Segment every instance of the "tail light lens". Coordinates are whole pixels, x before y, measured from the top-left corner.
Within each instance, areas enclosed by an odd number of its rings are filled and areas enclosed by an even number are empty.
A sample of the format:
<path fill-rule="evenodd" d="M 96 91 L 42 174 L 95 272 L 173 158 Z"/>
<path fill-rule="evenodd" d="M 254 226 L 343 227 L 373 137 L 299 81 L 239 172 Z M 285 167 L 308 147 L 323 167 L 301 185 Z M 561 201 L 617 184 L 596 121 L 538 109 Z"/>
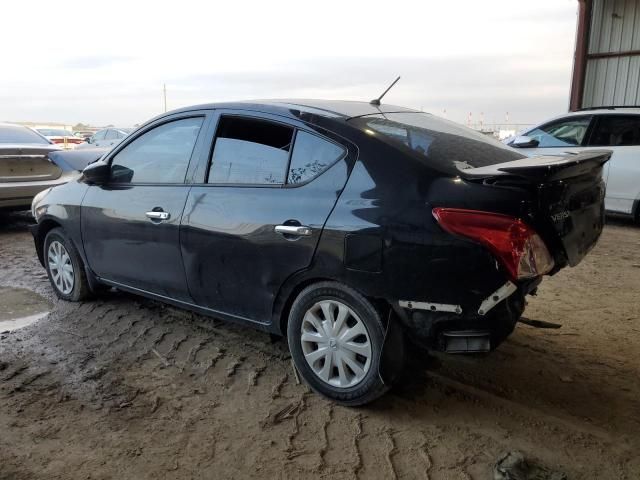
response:
<path fill-rule="evenodd" d="M 432 213 L 442 228 L 450 233 L 468 238 L 484 245 L 494 254 L 507 271 L 511 280 L 515 280 L 531 278 L 548 273 L 554 267 L 554 261 L 540 236 L 530 227 L 520 219 L 495 213 L 471 210 L 450 208 L 435 208 Z"/>

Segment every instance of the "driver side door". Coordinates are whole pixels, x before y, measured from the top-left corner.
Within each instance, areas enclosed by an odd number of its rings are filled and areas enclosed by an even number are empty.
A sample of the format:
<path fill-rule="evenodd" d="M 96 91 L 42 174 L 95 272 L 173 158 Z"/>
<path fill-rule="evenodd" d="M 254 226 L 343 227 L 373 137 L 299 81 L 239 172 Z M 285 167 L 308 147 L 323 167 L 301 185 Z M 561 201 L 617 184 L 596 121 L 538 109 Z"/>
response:
<path fill-rule="evenodd" d="M 184 181 L 192 158 L 201 154 L 201 132 L 206 119 L 206 113 L 190 113 L 177 116 L 165 117 L 115 149 L 108 159 L 110 166 L 110 179 L 106 184 L 90 186 L 84 198 L 81 210 L 81 229 L 88 265 L 96 275 L 112 284 L 125 286 L 182 301 L 190 301 L 179 244 L 179 233 L 183 210 L 191 186 Z"/>

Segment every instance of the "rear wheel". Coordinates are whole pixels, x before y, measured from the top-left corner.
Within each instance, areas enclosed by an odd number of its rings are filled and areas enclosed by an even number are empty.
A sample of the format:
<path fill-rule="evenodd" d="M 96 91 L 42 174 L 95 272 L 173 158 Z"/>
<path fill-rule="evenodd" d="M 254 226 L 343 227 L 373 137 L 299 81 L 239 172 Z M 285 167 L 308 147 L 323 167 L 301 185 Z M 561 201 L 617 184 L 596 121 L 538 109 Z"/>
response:
<path fill-rule="evenodd" d="M 90 292 L 84 269 L 84 265 L 80 256 L 73 244 L 61 228 L 54 228 L 46 234 L 44 245 L 44 254 L 46 270 L 50 281 L 57 296 L 62 299 L 69 301 L 79 301 L 88 297 Z"/>
<path fill-rule="evenodd" d="M 384 328 L 378 311 L 367 299 L 351 288 L 335 282 L 320 282 L 304 289 L 295 300 L 289 316 L 288 331 L 288 343 L 296 367 L 301 375 L 313 390 L 341 404 L 354 406 L 371 402 L 389 389 L 382 381 L 379 374 L 380 356 L 384 339 Z"/>

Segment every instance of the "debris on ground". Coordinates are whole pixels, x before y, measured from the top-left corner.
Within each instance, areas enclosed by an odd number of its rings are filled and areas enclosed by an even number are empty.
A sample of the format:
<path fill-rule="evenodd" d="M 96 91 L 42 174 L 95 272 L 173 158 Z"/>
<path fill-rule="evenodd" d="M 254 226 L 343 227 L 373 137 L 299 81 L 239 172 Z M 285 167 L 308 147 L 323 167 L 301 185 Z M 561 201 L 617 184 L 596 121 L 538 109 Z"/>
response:
<path fill-rule="evenodd" d="M 494 480 L 567 480 L 567 476 L 561 472 L 551 470 L 534 464 L 530 461 L 527 461 L 522 453 L 518 451 L 511 451 L 505 453 L 500 456 L 494 468 Z"/>

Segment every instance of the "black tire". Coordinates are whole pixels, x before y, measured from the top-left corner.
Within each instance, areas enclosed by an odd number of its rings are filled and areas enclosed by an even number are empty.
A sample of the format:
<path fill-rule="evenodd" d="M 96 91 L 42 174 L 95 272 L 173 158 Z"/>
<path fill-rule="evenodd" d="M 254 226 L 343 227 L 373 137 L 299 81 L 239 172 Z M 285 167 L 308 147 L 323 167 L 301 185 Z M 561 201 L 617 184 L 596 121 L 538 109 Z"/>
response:
<path fill-rule="evenodd" d="M 319 282 L 304 289 L 294 301 L 289 315 L 287 333 L 289 348 L 296 367 L 299 373 L 308 385 L 316 392 L 340 404 L 347 406 L 356 406 L 369 403 L 381 396 L 388 390 L 389 386 L 384 384 L 379 374 L 380 355 L 384 339 L 384 328 L 380 314 L 376 308 L 363 296 L 353 289 L 337 282 Z M 366 373 L 354 386 L 342 387 L 332 385 L 321 379 L 312 369 L 305 357 L 302 344 L 302 327 L 305 314 L 319 302 L 325 300 L 333 300 L 341 303 L 353 311 L 364 325 L 368 334 L 368 343 L 371 347 L 371 355 Z"/>
<path fill-rule="evenodd" d="M 89 297 L 91 292 L 87 280 L 83 261 L 73 243 L 67 236 L 62 228 L 54 228 L 48 232 L 45 238 L 43 253 L 45 266 L 49 279 L 54 291 L 58 297 L 64 300 L 76 302 L 83 300 Z M 59 242 L 67 253 L 73 270 L 73 286 L 71 290 L 66 292 L 56 285 L 50 264 L 49 257 L 49 250 L 52 243 Z"/>

